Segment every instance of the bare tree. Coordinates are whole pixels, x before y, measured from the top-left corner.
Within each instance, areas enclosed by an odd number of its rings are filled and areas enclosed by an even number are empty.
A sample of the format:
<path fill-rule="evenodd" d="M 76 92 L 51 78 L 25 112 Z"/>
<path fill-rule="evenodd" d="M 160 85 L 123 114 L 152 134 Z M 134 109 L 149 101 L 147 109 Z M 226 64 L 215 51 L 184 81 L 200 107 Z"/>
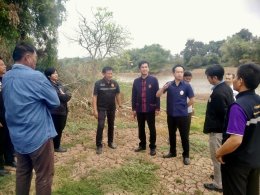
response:
<path fill-rule="evenodd" d="M 93 16 L 93 20 L 89 21 L 86 17 L 80 14 L 80 20 L 77 32 L 77 38 L 71 40 L 76 41 L 82 47 L 86 49 L 90 57 L 93 62 L 93 71 L 96 73 L 97 60 L 103 60 L 105 57 L 119 54 L 129 43 L 130 37 L 130 33 L 122 27 L 113 21 L 113 13 L 106 8 L 101 8 L 99 7 L 92 11 Z"/>

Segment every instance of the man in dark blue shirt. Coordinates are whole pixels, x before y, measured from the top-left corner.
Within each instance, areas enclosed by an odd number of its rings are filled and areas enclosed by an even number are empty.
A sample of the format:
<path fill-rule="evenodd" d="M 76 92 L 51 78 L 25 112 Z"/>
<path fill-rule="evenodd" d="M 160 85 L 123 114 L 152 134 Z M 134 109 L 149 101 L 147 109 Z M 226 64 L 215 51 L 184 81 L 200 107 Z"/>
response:
<path fill-rule="evenodd" d="M 170 143 L 170 152 L 162 157 L 167 158 L 176 157 L 177 153 L 176 152 L 176 132 L 178 127 L 180 134 L 182 143 L 183 151 L 182 156 L 183 154 L 183 161 L 185 165 L 190 165 L 189 152 L 189 128 L 188 124 L 189 119 L 188 114 L 188 107 L 193 105 L 194 99 L 194 94 L 190 84 L 186 83 L 183 79 L 184 71 L 184 67 L 180 65 L 177 65 L 172 68 L 173 75 L 175 79 L 167 83 L 157 92 L 156 96 L 159 97 L 164 93 L 167 92 L 167 119 L 169 135 Z M 189 100 L 187 103 L 187 97 Z"/>
<path fill-rule="evenodd" d="M 120 108 L 121 108 L 120 89 L 118 83 L 114 80 L 112 80 L 113 72 L 111 67 L 104 67 L 102 71 L 103 77 L 104 75 L 103 79 L 99 80 L 95 83 L 93 95 L 93 113 L 96 119 L 98 119 L 98 124 L 96 138 L 96 147 L 97 145 L 96 153 L 101 155 L 102 151 L 102 146 L 103 131 L 106 117 L 107 117 L 108 129 L 108 146 L 113 149 L 116 149 L 116 145 L 113 143 L 114 135 L 114 125 L 116 106 L 116 101 L 115 103 L 116 100 Z"/>
<path fill-rule="evenodd" d="M 134 118 L 137 117 L 138 125 L 138 132 L 140 141 L 139 146 L 134 152 L 139 152 L 146 149 L 146 143 L 145 124 L 146 120 L 150 131 L 150 155 L 152 156 L 156 155 L 156 136 L 155 119 L 155 115 L 159 114 L 160 108 L 160 98 L 156 98 L 156 93 L 159 88 L 158 80 L 154 77 L 149 75 L 149 62 L 145 61 L 141 61 L 139 64 L 139 69 L 141 73 L 141 76 L 134 80 L 132 91 L 132 109 Z"/>

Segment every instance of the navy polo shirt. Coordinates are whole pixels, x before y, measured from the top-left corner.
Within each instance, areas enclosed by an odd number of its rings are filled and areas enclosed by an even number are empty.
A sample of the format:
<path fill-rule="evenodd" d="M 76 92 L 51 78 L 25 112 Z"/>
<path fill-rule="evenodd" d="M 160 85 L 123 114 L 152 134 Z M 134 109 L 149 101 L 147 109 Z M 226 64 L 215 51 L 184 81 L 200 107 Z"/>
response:
<path fill-rule="evenodd" d="M 183 81 L 180 82 L 178 86 L 176 86 L 175 80 L 173 81 L 171 81 L 171 83 L 169 87 L 164 91 L 166 92 L 167 90 L 167 113 L 168 115 L 173 117 L 184 116 L 188 116 L 188 111 L 187 98 L 191 98 L 194 97 L 194 93 L 190 84 Z"/>

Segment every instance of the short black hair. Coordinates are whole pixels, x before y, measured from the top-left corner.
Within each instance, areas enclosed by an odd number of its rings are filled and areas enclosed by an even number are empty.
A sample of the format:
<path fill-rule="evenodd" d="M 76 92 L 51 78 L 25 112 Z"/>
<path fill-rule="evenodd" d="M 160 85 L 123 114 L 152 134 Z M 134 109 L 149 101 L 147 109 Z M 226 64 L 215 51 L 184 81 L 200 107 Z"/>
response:
<path fill-rule="evenodd" d="M 3 59 L 0 55 L 0 60 L 4 60 Z"/>
<path fill-rule="evenodd" d="M 224 73 L 224 69 L 221 65 L 217 64 L 215 64 L 210 66 L 205 70 L 205 74 L 208 76 L 212 77 L 216 76 L 219 81 L 223 80 Z"/>
<path fill-rule="evenodd" d="M 245 64 L 238 67 L 237 74 L 237 79 L 242 78 L 245 84 L 246 88 L 252 90 L 257 88 L 260 82 L 260 65 L 251 63 L 247 64 Z"/>
<path fill-rule="evenodd" d="M 174 73 L 176 68 L 179 67 L 183 68 L 184 72 L 185 70 L 184 66 L 183 66 L 179 64 L 175 65 L 172 69 L 173 74 Z"/>
<path fill-rule="evenodd" d="M 113 68 L 109 66 L 104 67 L 102 70 L 103 75 L 104 74 L 108 71 L 113 71 Z"/>
<path fill-rule="evenodd" d="M 149 62 L 145 60 L 143 60 L 139 62 L 138 65 L 139 70 L 140 68 L 143 64 L 147 64 L 149 68 Z"/>
<path fill-rule="evenodd" d="M 189 77 L 187 76 L 192 77 L 192 73 L 189 71 L 185 71 L 184 73 L 184 77 Z"/>
<path fill-rule="evenodd" d="M 50 80 L 50 76 L 57 70 L 53 67 L 48 67 L 50 68 L 45 69 L 44 73 L 46 77 Z"/>
<path fill-rule="evenodd" d="M 28 43 L 22 42 L 18 44 L 17 44 L 13 52 L 13 59 L 14 61 L 18 61 L 22 59 L 27 52 L 32 53 L 36 52 L 36 48 L 30 44 Z"/>

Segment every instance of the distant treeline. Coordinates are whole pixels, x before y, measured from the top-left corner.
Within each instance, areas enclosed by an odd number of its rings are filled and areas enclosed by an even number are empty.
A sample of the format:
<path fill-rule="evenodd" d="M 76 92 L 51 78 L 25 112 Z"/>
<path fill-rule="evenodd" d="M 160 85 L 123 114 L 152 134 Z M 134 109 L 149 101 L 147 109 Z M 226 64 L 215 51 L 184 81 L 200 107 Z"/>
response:
<path fill-rule="evenodd" d="M 170 67 L 175 64 L 181 64 L 191 69 L 203 67 L 213 64 L 221 64 L 224 66 L 237 66 L 246 62 L 251 62 L 260 63 L 260 37 L 255 36 L 246 29 L 242 29 L 241 31 L 231 36 L 224 40 L 218 41 L 210 41 L 209 43 L 205 43 L 191 39 L 186 41 L 185 48 L 178 54 L 172 55 L 170 51 L 164 49 L 158 44 L 154 44 L 138 49 L 138 48 L 127 50 L 120 55 L 107 58 L 98 64 L 102 66 L 108 65 L 114 67 L 114 69 L 120 72 L 130 72 L 137 70 L 138 62 L 141 60 L 146 60 L 150 62 L 150 68 L 154 73 Z M 67 58 L 59 60 L 63 66 L 80 64 L 89 62 L 89 58 Z"/>

